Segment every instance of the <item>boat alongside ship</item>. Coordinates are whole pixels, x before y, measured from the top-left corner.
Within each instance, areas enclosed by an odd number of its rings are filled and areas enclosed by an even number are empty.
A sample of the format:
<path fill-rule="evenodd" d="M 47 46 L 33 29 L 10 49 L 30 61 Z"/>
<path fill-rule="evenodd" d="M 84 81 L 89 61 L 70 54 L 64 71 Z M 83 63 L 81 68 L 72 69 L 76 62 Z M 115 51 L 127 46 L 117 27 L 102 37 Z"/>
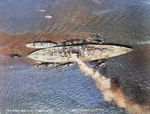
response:
<path fill-rule="evenodd" d="M 34 68 L 44 68 L 48 67 L 49 68 L 53 68 L 59 65 L 59 63 L 52 63 L 46 62 L 44 63 L 40 63 L 34 64 Z"/>
<path fill-rule="evenodd" d="M 68 62 L 70 63 L 60 64 L 55 67 L 58 69 L 63 69 L 69 67 L 70 67 L 76 64 L 77 63 L 72 63 Z"/>
<path fill-rule="evenodd" d="M 56 44 L 65 46 L 76 45 L 80 45 L 85 44 L 86 41 L 83 39 L 75 39 L 73 40 L 63 40 L 58 42 L 58 43 Z"/>
<path fill-rule="evenodd" d="M 32 43 L 28 43 L 27 42 L 26 47 L 31 48 L 38 48 L 36 49 L 46 48 L 53 47 L 57 46 L 57 44 L 52 42 L 36 42 Z"/>
<path fill-rule="evenodd" d="M 91 38 L 87 39 L 81 39 L 67 40 L 60 41 L 56 44 L 59 45 L 68 46 L 75 45 L 79 45 L 92 44 L 103 44 L 104 42 L 104 40 L 96 38 Z"/>
<path fill-rule="evenodd" d="M 77 63 L 66 63 L 62 64 L 56 63 L 42 62 L 44 63 L 40 63 L 34 64 L 34 68 L 53 68 L 51 69 L 55 68 L 58 69 L 62 69 L 75 65 Z"/>

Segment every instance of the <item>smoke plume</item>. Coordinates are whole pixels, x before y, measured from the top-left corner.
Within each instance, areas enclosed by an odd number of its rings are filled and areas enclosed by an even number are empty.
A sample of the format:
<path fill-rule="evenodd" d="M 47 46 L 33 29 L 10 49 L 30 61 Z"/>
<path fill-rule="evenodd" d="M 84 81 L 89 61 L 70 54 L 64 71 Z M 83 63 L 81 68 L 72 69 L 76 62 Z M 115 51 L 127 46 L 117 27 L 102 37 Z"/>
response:
<path fill-rule="evenodd" d="M 81 70 L 85 75 L 86 76 L 88 76 L 95 80 L 95 84 L 97 88 L 101 91 L 105 100 L 109 102 L 114 102 L 119 108 L 123 108 L 127 109 L 130 113 L 137 114 L 150 114 L 150 111 L 148 106 L 142 106 L 138 104 L 136 104 L 130 101 L 126 100 L 123 94 L 123 93 L 120 88 L 119 81 L 117 77 L 111 78 L 107 78 L 103 75 L 101 74 L 97 71 L 93 72 L 95 71 L 91 68 L 90 68 L 83 62 L 74 54 L 72 54 L 72 58 L 76 61 L 78 65 Z"/>

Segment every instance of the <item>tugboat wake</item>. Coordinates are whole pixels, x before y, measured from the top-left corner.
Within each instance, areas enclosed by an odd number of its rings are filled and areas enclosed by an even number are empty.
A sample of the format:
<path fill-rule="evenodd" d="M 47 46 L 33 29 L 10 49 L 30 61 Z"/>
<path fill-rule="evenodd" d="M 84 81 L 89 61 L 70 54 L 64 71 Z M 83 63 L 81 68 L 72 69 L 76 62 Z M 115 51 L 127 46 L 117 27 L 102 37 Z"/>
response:
<path fill-rule="evenodd" d="M 125 98 L 123 93 L 120 87 L 120 85 L 118 79 L 118 78 L 114 77 L 116 78 L 107 78 L 103 75 L 98 72 L 99 71 L 93 72 L 95 71 L 91 68 L 90 68 L 83 62 L 74 54 L 71 55 L 72 57 L 77 63 L 82 72 L 86 75 L 84 76 L 88 76 L 95 80 L 95 84 L 97 88 L 101 91 L 105 100 L 109 102 L 113 101 L 119 108 L 123 108 L 127 109 L 130 113 L 137 114 L 150 114 L 150 110 L 149 110 L 148 106 L 142 106 L 138 104 L 132 103 L 134 102 L 129 101 Z"/>

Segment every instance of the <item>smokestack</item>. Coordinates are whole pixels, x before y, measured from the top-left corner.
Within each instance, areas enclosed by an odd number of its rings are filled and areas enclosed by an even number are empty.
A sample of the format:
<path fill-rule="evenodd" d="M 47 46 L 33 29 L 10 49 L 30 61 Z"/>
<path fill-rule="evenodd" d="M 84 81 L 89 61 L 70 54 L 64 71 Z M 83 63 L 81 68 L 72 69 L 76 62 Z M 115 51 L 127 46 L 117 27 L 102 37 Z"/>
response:
<path fill-rule="evenodd" d="M 75 55 L 77 54 L 73 54 L 71 55 L 72 57 L 77 63 L 82 72 L 86 75 L 84 76 L 88 76 L 95 80 L 95 84 L 98 89 L 102 92 L 103 96 L 106 101 L 111 102 L 113 101 L 119 108 L 124 108 L 128 110 L 130 112 L 134 114 L 150 114 L 150 111 L 148 106 L 142 106 L 131 102 L 125 99 L 125 98 L 122 91 L 121 91 L 119 82 L 118 77 L 110 78 L 112 79 L 108 78 L 107 78 L 103 75 L 98 72 L 99 71 L 93 72 L 95 71 L 91 68 L 90 68 Z"/>

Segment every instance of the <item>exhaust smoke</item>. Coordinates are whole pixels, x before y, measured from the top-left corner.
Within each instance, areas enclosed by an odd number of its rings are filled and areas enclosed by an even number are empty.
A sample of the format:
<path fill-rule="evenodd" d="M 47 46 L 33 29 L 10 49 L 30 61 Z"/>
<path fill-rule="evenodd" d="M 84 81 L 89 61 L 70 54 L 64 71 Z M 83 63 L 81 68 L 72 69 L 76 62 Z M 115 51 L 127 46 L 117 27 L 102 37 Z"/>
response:
<path fill-rule="evenodd" d="M 103 75 L 97 71 L 95 71 L 91 68 L 90 68 L 75 55 L 77 54 L 73 54 L 71 55 L 72 57 L 77 63 L 82 72 L 86 75 L 84 76 L 88 76 L 95 80 L 95 84 L 98 89 L 102 92 L 103 96 L 106 101 L 111 102 L 113 101 L 119 108 L 123 108 L 127 109 L 130 113 L 137 114 L 150 114 L 150 110 L 148 106 L 142 106 L 138 104 L 136 104 L 130 101 L 126 100 L 122 91 L 121 91 L 119 82 L 118 77 L 108 78 L 107 78 Z"/>

